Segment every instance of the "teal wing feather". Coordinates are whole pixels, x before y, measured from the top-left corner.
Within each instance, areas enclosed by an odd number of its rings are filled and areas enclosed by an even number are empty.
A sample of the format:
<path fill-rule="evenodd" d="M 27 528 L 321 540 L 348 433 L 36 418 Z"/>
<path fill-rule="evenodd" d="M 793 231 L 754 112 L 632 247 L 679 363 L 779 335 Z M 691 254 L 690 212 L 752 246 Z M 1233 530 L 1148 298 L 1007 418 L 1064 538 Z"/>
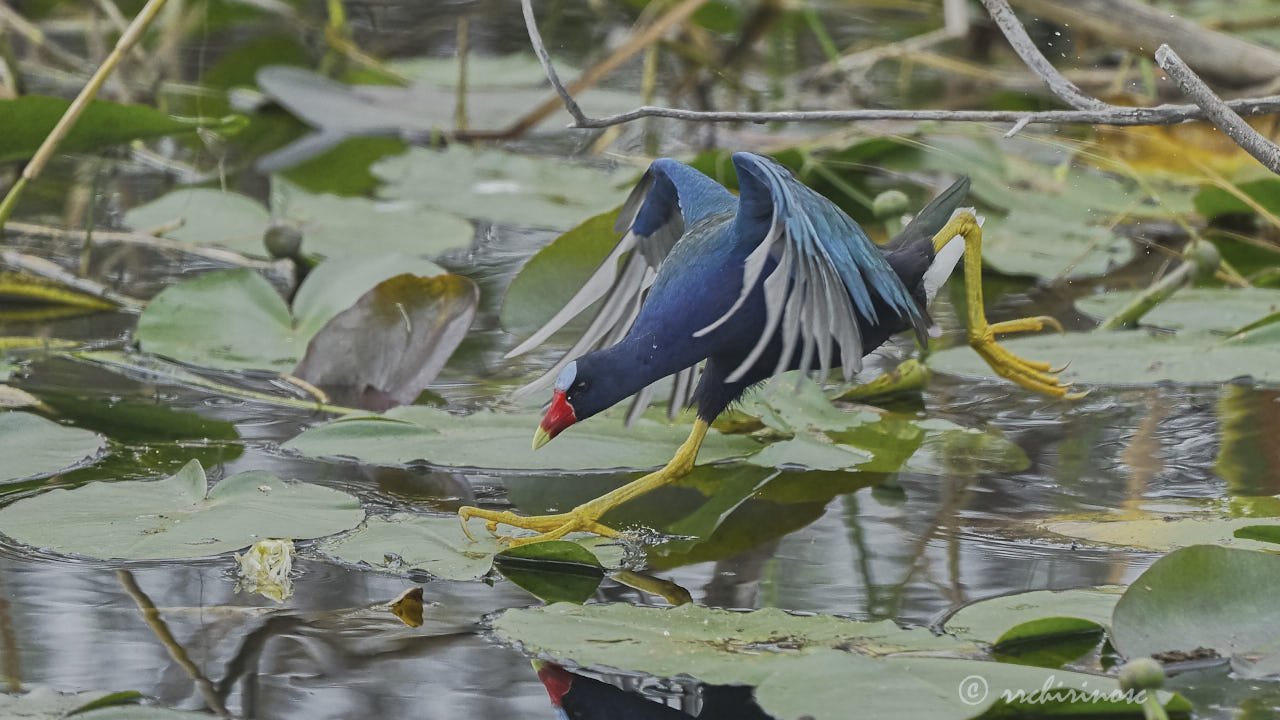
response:
<path fill-rule="evenodd" d="M 926 316 L 876 246 L 854 220 L 827 199 L 798 181 L 786 168 L 763 156 L 737 152 L 732 158 L 739 176 L 740 196 L 735 232 L 752 241 L 761 238 L 745 261 L 743 289 L 738 299 L 720 319 L 695 334 L 701 336 L 712 331 L 739 310 L 757 284 L 763 282 L 766 316 L 762 335 L 746 358 L 727 378 L 728 383 L 738 381 L 757 361 L 777 332 L 784 346 L 776 372 L 784 371 L 796 348 L 801 347 L 801 367 L 808 367 L 816 352 L 822 377 L 826 376 L 836 346 L 846 380 L 858 370 L 864 353 L 858 319 L 872 326 L 888 320 L 882 312 L 903 319 L 923 341 L 926 336 Z M 777 261 L 770 273 L 760 281 L 771 258 Z"/>

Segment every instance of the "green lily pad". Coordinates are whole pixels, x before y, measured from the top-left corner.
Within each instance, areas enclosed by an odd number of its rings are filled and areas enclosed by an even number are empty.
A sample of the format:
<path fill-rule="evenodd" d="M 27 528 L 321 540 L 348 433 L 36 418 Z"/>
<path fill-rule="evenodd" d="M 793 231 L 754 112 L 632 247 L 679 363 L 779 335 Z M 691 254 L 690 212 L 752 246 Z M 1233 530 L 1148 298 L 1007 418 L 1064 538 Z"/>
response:
<path fill-rule="evenodd" d="M 1212 219 L 1225 214 L 1254 214 L 1254 209 L 1231 193 L 1220 187 L 1213 185 L 1206 185 L 1196 196 L 1194 201 L 1197 212 L 1207 218 Z M 1280 178 L 1267 177 L 1237 184 L 1238 189 L 1272 213 L 1280 213 Z"/>
<path fill-rule="evenodd" d="M 1280 311 L 1280 290 L 1257 288 L 1184 288 L 1143 316 L 1141 324 L 1182 331 L 1201 331 L 1223 333 L 1231 333 L 1269 314 Z M 1134 291 L 1117 291 L 1083 298 L 1076 303 L 1080 310 L 1101 320 L 1121 310 L 1141 293 Z"/>
<path fill-rule="evenodd" d="M 309 274 L 295 296 L 292 313 L 279 293 L 260 275 L 248 269 L 214 272 L 170 286 L 153 298 L 139 318 L 136 336 L 143 350 L 193 364 L 229 370 L 264 369 L 290 373 L 302 358 L 307 344 L 324 325 L 383 280 L 407 272 L 431 277 L 444 271 L 437 265 L 413 256 L 387 255 L 379 256 L 334 258 L 320 264 Z"/>
<path fill-rule="evenodd" d="M 1161 205 L 1143 203 L 1147 193 L 1136 183 L 1074 165 L 1052 165 L 1019 157 L 1019 153 L 1044 157 L 1045 148 L 1025 139 L 993 139 L 988 136 L 930 136 L 920 152 L 889 163 L 906 168 L 923 168 L 971 175 L 974 201 L 1005 214 L 989 214 L 983 229 L 983 264 L 1003 273 L 1052 279 L 1098 276 L 1133 259 L 1133 244 L 1111 226 L 1113 217 L 1124 214 L 1135 218 L 1191 211 L 1191 189 L 1161 184 L 1158 188 Z M 1062 161 L 1070 163 L 1069 148 L 1060 151 Z"/>
<path fill-rule="evenodd" d="M 512 333 L 530 333 L 543 325 L 570 300 L 617 243 L 619 236 L 612 230 L 618 210 L 611 210 L 592 217 L 557 238 L 530 258 L 512 281 L 504 298 L 500 318 L 503 327 Z M 592 312 L 589 307 L 583 311 L 583 317 L 591 317 Z"/>
<path fill-rule="evenodd" d="M 525 226 L 566 229 L 618 205 L 625 197 L 629 187 L 622 187 L 632 175 L 611 173 L 588 167 L 568 164 L 562 159 L 542 158 L 489 149 L 479 149 L 455 144 L 442 151 L 414 148 L 403 154 L 381 160 L 373 166 L 373 172 L 386 183 L 378 192 L 382 198 L 409 202 L 474 218 Z"/>
<path fill-rule="evenodd" d="M 173 476 L 157 481 L 93 482 L 72 490 L 58 488 L 19 501 L 0 509 L 0 532 L 26 544 L 58 552 L 99 558 L 148 559 L 202 557 L 244 548 L 263 538 L 311 539 L 354 528 L 365 516 L 357 499 L 341 491 L 294 481 L 283 481 L 264 471 L 234 474 L 209 488 L 201 464 L 193 460 Z"/>
<path fill-rule="evenodd" d="M 342 404 L 375 409 L 412 403 L 433 380 L 465 336 L 474 317 L 479 299 L 479 290 L 469 278 L 448 274 L 425 278 L 406 273 L 381 282 L 349 308 L 336 315 L 309 341 L 306 354 L 293 374 L 326 390 Z"/>
<path fill-rule="evenodd" d="M 266 256 L 262 238 L 273 219 L 297 226 L 303 232 L 302 253 L 309 256 L 368 255 L 390 253 L 434 255 L 469 245 L 474 233 L 470 223 L 454 214 L 429 209 L 402 202 L 379 202 L 362 198 L 310 193 L 278 177 L 272 180 L 272 211 L 251 198 L 231 192 L 200 188 L 178 190 L 126 212 L 124 223 L 135 230 L 148 230 L 182 220 L 181 226 L 165 232 L 165 236 L 184 242 L 220 246 L 249 255 Z"/>
<path fill-rule="evenodd" d="M 580 604 L 592 597 L 606 573 L 594 553 L 576 542 L 560 540 L 535 543 L 506 550 L 495 556 L 494 568 L 509 580 L 547 603 L 566 602 Z"/>
<path fill-rule="evenodd" d="M 93 432 L 77 428 L 64 426 L 33 414 L 15 411 L 0 412 L 0 457 L 5 458 L 3 468 L 0 472 L 0 482 L 48 475 L 95 460 L 108 444 L 106 438 Z"/>
<path fill-rule="evenodd" d="M 1191 384 L 1217 383 L 1243 376 L 1250 376 L 1259 383 L 1280 384 L 1280 363 L 1273 361 L 1280 348 L 1280 333 L 1260 333 L 1228 341 L 1222 335 L 1205 332 L 1186 331 L 1170 334 L 1138 329 L 1034 336 L 1001 340 L 1001 346 L 1024 358 L 1068 366 L 1058 375 L 1062 380 L 1087 385 L 1143 385 L 1166 381 Z M 931 369 L 960 376 L 996 378 L 995 372 L 969 347 L 957 347 L 931 354 L 926 362 Z"/>
<path fill-rule="evenodd" d="M 1280 519 L 1254 515 L 1232 516 L 1210 510 L 1192 510 L 1188 512 L 1169 512 L 1183 508 L 1164 507 L 1151 511 L 1142 511 L 1123 518 L 1116 518 L 1105 513 L 1047 522 L 1042 525 L 1042 531 L 1077 541 L 1160 552 L 1197 545 L 1216 545 L 1255 549 L 1265 548 L 1264 544 L 1237 532 L 1245 528 L 1280 527 Z"/>
<path fill-rule="evenodd" d="M 313 457 L 353 457 L 368 463 L 394 465 L 422 460 L 437 466 L 503 469 L 583 470 L 605 468 L 653 468 L 666 463 L 688 434 L 686 427 L 642 419 L 630 428 L 623 428 L 616 419 L 605 416 L 585 422 L 559 436 L 550 446 L 535 452 L 531 446 L 531 437 L 541 421 L 541 414 L 526 412 L 503 413 L 484 411 L 462 416 L 423 406 L 405 406 L 392 409 L 382 415 L 341 418 L 307 430 L 283 446 Z M 755 451 L 760 445 L 749 438 L 725 435 L 710 431 L 698 459 L 703 463 L 743 456 Z"/>
<path fill-rule="evenodd" d="M 946 619 L 943 630 L 960 638 L 991 644 L 1016 637 L 1009 635 L 1020 627 L 1044 618 L 1072 618 L 1088 622 L 1099 628 L 1107 628 L 1114 607 L 1124 589 L 1121 585 L 1055 591 L 1047 590 L 1018 593 L 986 599 L 965 606 Z M 1015 636 L 1027 637 L 1023 631 Z"/>
<path fill-rule="evenodd" d="M 1206 647 L 1231 660 L 1233 671 L 1248 677 L 1274 676 L 1280 674 L 1280 603 L 1275 602 L 1275 589 L 1280 583 L 1280 556 L 1270 553 L 1210 546 L 1197 546 L 1180 549 L 1158 560 L 1133 583 L 1117 604 L 1112 618 L 1114 646 L 1127 657 L 1142 657 L 1176 650 L 1191 651 Z"/>
<path fill-rule="evenodd" d="M 817 383 L 803 377 L 798 384 L 794 372 L 746 398 L 740 410 L 759 419 L 766 427 L 788 438 L 770 444 L 744 461 L 764 467 L 800 467 L 817 470 L 855 469 L 874 472 L 905 471 L 932 474 L 968 475 L 997 470 L 1015 470 L 1027 467 L 1030 461 L 1018 447 L 994 435 L 938 419 L 921 420 L 911 416 L 867 409 L 842 410 L 832 404 Z"/>
<path fill-rule="evenodd" d="M 971 652 L 975 645 L 918 629 L 904 630 L 890 621 L 866 623 L 825 616 L 797 617 L 772 608 L 745 613 L 706 609 L 689 604 L 670 609 L 643 608 L 620 604 L 582 606 L 558 604 L 543 608 L 507 611 L 493 621 L 494 633 L 507 642 L 520 644 L 524 651 L 570 660 L 582 666 L 600 666 L 643 672 L 662 677 L 692 676 L 711 684 L 756 684 L 755 697 L 765 711 L 776 717 L 848 718 L 851 708 L 868 717 L 972 718 L 1000 702 L 1039 711 L 1038 703 L 1059 714 L 1142 713 L 1137 704 L 1080 703 L 1054 702 L 1030 694 L 1049 684 L 1105 693 L 1117 686 L 1106 677 L 959 658 L 926 657 Z"/>
<path fill-rule="evenodd" d="M 620 604 L 578 606 L 562 603 L 541 608 L 508 610 L 492 622 L 495 633 L 509 643 L 519 642 L 527 653 L 545 653 L 586 666 L 597 665 L 644 672 L 666 678 L 686 673 L 712 684 L 744 683 L 757 685 L 777 669 L 778 658 L 790 659 L 837 647 L 845 651 L 873 657 L 919 653 L 964 652 L 977 649 L 975 645 L 945 636 L 936 636 L 924 629 L 902 629 L 891 621 L 860 622 L 828 616 L 794 616 L 773 607 L 746 613 L 710 609 L 688 604 L 668 609 L 649 608 Z"/>
<path fill-rule="evenodd" d="M 59 152 L 88 152 L 139 139 L 195 132 L 200 129 L 219 131 L 233 130 L 242 124 L 243 118 L 236 116 L 218 119 L 176 118 L 149 106 L 119 104 L 102 100 L 92 100 L 59 146 Z M 24 95 L 13 99 L 0 100 L 0 126 L 7 128 L 0 140 L 0 164 L 31 158 L 71 104 L 67 99 L 34 95 Z"/>
<path fill-rule="evenodd" d="M 374 569 L 398 573 L 420 570 L 446 580 L 472 580 L 487 575 L 493 566 L 495 556 L 508 548 L 482 529 L 482 523 L 476 522 L 475 540 L 465 537 L 458 516 L 430 516 L 399 513 L 386 518 L 371 517 L 353 532 L 320 543 L 317 548 L 323 553 L 342 562 L 365 565 Z M 594 562 L 615 567 L 620 563 L 622 553 L 620 549 L 606 544 L 603 538 L 593 536 L 584 538 Z"/>
<path fill-rule="evenodd" d="M 831 650 L 825 650 L 775 665 L 777 669 L 756 687 L 754 695 L 761 707 L 775 717 L 838 720 L 851 717 L 903 717 L 953 720 L 986 717 L 1144 717 L 1141 702 L 1127 702 L 1113 678 L 1053 669 L 961 659 L 925 658 L 873 658 Z M 1191 707 L 1179 696 L 1162 691 L 1156 695 L 1168 711 L 1187 713 Z M 1057 693 L 1047 692 L 1045 688 L 1057 688 Z"/>

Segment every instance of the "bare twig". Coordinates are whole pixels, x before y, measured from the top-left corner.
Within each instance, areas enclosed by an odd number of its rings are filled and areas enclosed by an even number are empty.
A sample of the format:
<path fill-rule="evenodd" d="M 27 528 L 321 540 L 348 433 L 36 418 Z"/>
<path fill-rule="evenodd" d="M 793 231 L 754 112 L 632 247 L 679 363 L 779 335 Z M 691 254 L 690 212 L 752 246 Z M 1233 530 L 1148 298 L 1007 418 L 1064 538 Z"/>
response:
<path fill-rule="evenodd" d="M 1152 107 L 1126 107 L 1102 105 L 1102 109 L 1085 109 L 1044 111 L 910 110 L 875 109 L 753 112 L 723 111 L 699 111 L 675 108 L 643 106 L 624 113 L 595 118 L 586 115 L 572 98 L 573 88 L 566 88 L 557 75 L 537 29 L 529 0 L 522 0 L 527 28 L 536 54 L 542 62 L 549 79 L 574 119 L 574 128 L 602 128 L 650 117 L 702 122 L 844 122 L 878 120 L 1014 123 L 1016 131 L 1028 124 L 1088 124 L 1126 126 L 1165 125 L 1207 118 L 1205 113 L 1199 106 L 1166 104 Z M 1280 94 L 1265 97 L 1234 100 L 1226 103 L 1237 115 L 1248 116 L 1280 112 Z M 686 0 L 686 6 L 699 0 Z M 574 85 L 582 83 L 581 77 Z"/>
<path fill-rule="evenodd" d="M 1084 110 L 1094 110 L 1111 109 L 1113 106 L 1084 94 L 1076 85 L 1059 73 L 1033 43 L 1006 0 L 982 0 L 989 14 L 1008 40 L 1015 51 L 1027 66 L 1046 83 L 1053 93 L 1073 108 Z"/>
<path fill-rule="evenodd" d="M 1273 172 L 1280 174 L 1280 147 L 1270 141 L 1251 127 L 1226 103 L 1220 98 L 1195 74 L 1168 45 L 1161 45 L 1155 53 L 1155 60 L 1179 86 L 1183 93 L 1195 102 L 1204 111 L 1205 115 L 1242 148 Z"/>
<path fill-rule="evenodd" d="M 115 244 L 125 244 L 145 247 L 161 252 L 178 252 L 237 267 L 244 267 L 267 272 L 283 272 L 290 267 L 290 260 L 261 260 L 250 258 L 226 249 L 195 244 L 158 236 L 152 234 L 95 230 L 91 235 L 85 231 L 60 228 L 30 223 L 9 222 L 4 230 L 24 236 L 72 242 L 82 244 L 87 242 L 97 247 Z"/>
<path fill-rule="evenodd" d="M 526 24 L 532 45 L 559 98 L 575 121 L 575 127 L 593 127 L 582 123 L 589 120 L 571 95 L 593 86 L 636 53 L 655 42 L 671 28 L 687 19 L 708 0 L 685 0 L 650 25 L 639 31 L 602 61 L 584 72 L 566 88 L 555 71 L 537 28 L 530 0 L 521 0 Z M 497 136 L 505 138 L 518 137 L 539 123 L 554 111 L 558 103 L 556 98 L 549 98 L 504 130 L 497 132 Z"/>
<path fill-rule="evenodd" d="M 72 274 L 51 261 L 11 250 L 1 250 L 0 261 L 4 264 L 61 284 L 78 292 L 110 302 L 124 310 L 135 312 L 141 311 L 145 303 L 141 301 L 114 291 L 98 283 Z"/>

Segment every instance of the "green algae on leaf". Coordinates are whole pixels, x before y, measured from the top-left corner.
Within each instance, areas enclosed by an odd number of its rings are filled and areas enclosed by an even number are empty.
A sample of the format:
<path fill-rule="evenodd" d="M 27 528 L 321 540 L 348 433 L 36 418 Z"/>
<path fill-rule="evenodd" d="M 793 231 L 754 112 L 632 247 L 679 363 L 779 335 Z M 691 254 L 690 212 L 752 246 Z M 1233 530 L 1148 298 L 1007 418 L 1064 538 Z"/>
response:
<path fill-rule="evenodd" d="M 107 439 L 93 432 L 78 428 L 64 426 L 31 413 L 15 411 L 2 411 L 0 415 L 0 457 L 4 458 L 3 467 L 0 471 L 0 483 L 21 479 L 47 475 L 77 466 L 97 458 L 107 445 Z"/>
<path fill-rule="evenodd" d="M 264 471 L 238 473 L 208 487 L 203 467 L 193 460 L 174 475 L 157 481 L 93 482 L 74 489 L 58 488 L 21 500 L 0 509 L 0 532 L 25 544 L 55 552 L 107 559 L 159 559 L 201 557 L 244 548 L 264 538 L 310 539 L 341 532 L 357 525 L 365 516 L 356 497 L 322 486 L 282 480 Z"/>

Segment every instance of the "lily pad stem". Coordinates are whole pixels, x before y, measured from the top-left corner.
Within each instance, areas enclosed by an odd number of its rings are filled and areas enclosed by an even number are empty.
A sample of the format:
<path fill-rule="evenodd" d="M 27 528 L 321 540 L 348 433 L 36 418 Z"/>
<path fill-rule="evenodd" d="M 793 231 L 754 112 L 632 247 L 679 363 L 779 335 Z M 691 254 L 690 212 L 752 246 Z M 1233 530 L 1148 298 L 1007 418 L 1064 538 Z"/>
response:
<path fill-rule="evenodd" d="M 1186 261 L 1132 301 L 1123 308 L 1103 321 L 1099 326 L 1099 330 L 1114 330 L 1133 326 L 1148 312 L 1171 297 L 1176 291 L 1193 281 L 1198 276 L 1212 275 L 1217 269 L 1221 261 L 1220 256 L 1212 244 L 1198 240 L 1182 254 Z"/>

